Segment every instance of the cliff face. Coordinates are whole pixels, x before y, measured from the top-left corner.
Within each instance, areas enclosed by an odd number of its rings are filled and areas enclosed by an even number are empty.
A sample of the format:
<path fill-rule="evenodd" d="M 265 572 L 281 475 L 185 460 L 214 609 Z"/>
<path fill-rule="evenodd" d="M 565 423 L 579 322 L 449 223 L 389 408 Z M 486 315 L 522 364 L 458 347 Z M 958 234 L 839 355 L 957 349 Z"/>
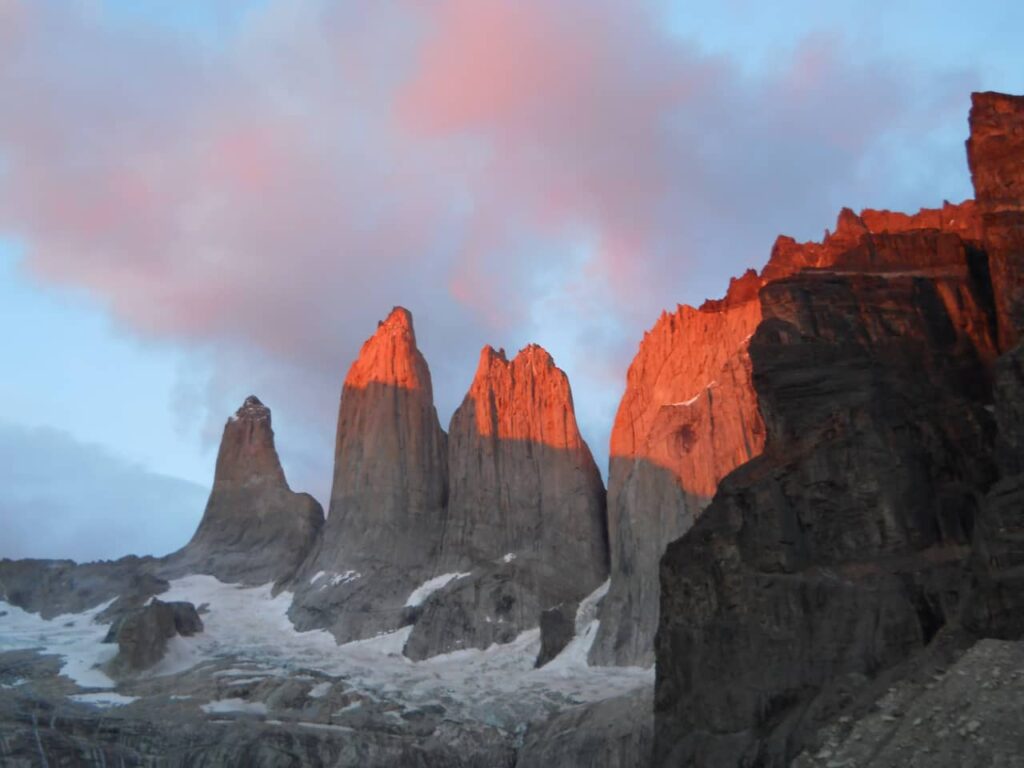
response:
<path fill-rule="evenodd" d="M 608 576 L 603 484 L 593 458 L 578 429 L 568 379 L 545 350 L 531 344 L 510 361 L 489 346 L 482 351 L 477 373 L 461 406 L 454 412 L 449 431 L 450 494 L 438 573 L 469 573 L 436 591 L 424 605 L 405 650 L 411 658 L 421 658 L 462 647 L 486 647 L 493 642 L 505 642 L 538 623 L 542 610 L 564 602 L 577 602 L 592 591 Z"/>
<path fill-rule="evenodd" d="M 774 274 L 759 291 L 763 318 L 749 345 L 751 376 L 766 434 L 763 454 L 724 478 L 713 501 L 689 532 L 669 546 L 661 565 L 661 611 L 656 644 L 655 765 L 786 765 L 804 746 L 813 746 L 814 732 L 863 692 L 871 679 L 910 659 L 941 633 L 956 631 L 1019 637 L 1021 630 L 1016 532 L 1021 529 L 1019 468 L 1001 455 L 1018 441 L 1019 351 L 997 358 L 1018 332 L 1016 279 L 1021 263 L 1017 168 L 1024 168 L 1024 141 L 989 153 L 983 148 L 996 136 L 1019 136 L 1021 114 L 1000 96 L 975 97 L 970 150 L 979 203 L 943 209 L 942 216 L 842 215 L 836 233 L 819 246 L 796 247 L 783 241 L 774 254 L 795 263 L 830 249 L 831 254 L 788 276 Z"/>
<path fill-rule="evenodd" d="M 543 348 L 533 345 L 524 348 L 510 363 L 503 354 L 488 347 L 483 350 L 476 376 L 461 406 L 454 412 L 449 430 L 450 493 L 441 567 L 470 567 L 477 562 L 489 562 L 510 554 L 520 561 L 545 566 L 557 564 L 591 591 L 607 576 L 603 489 L 599 471 L 578 429 L 568 379 Z"/>
<path fill-rule="evenodd" d="M 963 255 L 955 251 L 980 238 L 981 229 L 973 202 L 908 214 L 867 210 L 858 215 L 846 208 L 840 213 L 835 230 L 820 243 L 799 243 L 785 236 L 777 239 L 769 262 L 760 275 L 752 270 L 732 281 L 725 299 L 705 302 L 698 310 L 685 305 L 662 317 L 645 337 L 627 375 L 627 386 L 612 431 L 608 505 L 612 569 L 612 586 L 602 608 L 600 630 L 589 658 L 596 664 L 651 664 L 658 613 L 658 562 L 667 544 L 685 533 L 710 500 L 723 476 L 764 451 L 765 431 L 759 400 L 751 381 L 750 339 L 765 315 L 759 290 L 765 285 L 805 269 L 942 269 L 941 259 L 954 260 Z M 941 244 L 918 245 L 899 235 L 928 231 L 943 239 Z"/>
<path fill-rule="evenodd" d="M 447 491 L 446 439 L 435 412 L 429 369 L 416 344 L 411 314 L 396 307 L 362 348 L 345 379 L 338 418 L 334 478 L 328 519 L 319 546 L 303 567 L 295 585 L 296 595 L 290 616 L 299 628 L 327 627 L 342 641 L 369 636 L 402 625 L 406 597 L 430 573 L 439 553 Z"/>
<path fill-rule="evenodd" d="M 1000 343 L 1004 351 L 1016 344 L 1020 327 L 1024 327 L 1024 278 L 1020 266 L 1024 259 L 1024 97 L 992 93 L 977 93 L 972 96 L 972 107 L 970 117 L 971 135 L 967 142 L 968 159 L 981 216 L 985 249 L 989 253 L 1000 323 Z"/>
<path fill-rule="evenodd" d="M 225 426 L 218 454 L 213 488 L 199 527 L 187 546 L 166 559 L 171 573 L 188 571 L 213 575 L 224 582 L 256 584 L 286 579 L 293 575 L 316 541 L 323 523 L 323 509 L 309 494 L 291 492 L 275 449 L 270 410 L 253 395 L 247 399 Z"/>

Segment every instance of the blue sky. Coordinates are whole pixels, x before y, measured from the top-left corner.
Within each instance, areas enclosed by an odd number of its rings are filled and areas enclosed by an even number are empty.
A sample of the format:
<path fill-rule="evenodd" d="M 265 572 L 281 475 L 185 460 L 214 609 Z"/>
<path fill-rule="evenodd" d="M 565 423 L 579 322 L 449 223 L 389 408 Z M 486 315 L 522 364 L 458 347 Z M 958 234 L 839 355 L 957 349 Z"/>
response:
<path fill-rule="evenodd" d="M 0 491 L 0 514 L 15 534 L 0 541 L 0 556 L 114 557 L 140 550 L 159 553 L 182 545 L 201 512 L 223 420 L 253 391 L 272 407 L 282 460 L 294 487 L 327 496 L 338 391 L 359 344 L 396 303 L 411 307 L 431 370 L 443 425 L 468 387 L 481 345 L 544 344 L 571 377 L 583 433 L 602 462 L 625 371 L 643 331 L 663 309 L 720 295 L 730 276 L 764 263 L 776 233 L 817 239 L 843 205 L 915 209 L 971 195 L 963 148 L 970 90 L 1024 91 L 1024 7 L 1012 3 L 860 2 L 558 2 L 510 4 L 492 0 L 381 4 L 100 0 L 73 2 L 0 0 L 0 305 L 5 376 L 0 379 L 0 451 L 11 458 Z M 139 531 L 138 536 L 64 536 L 92 525 Z"/>

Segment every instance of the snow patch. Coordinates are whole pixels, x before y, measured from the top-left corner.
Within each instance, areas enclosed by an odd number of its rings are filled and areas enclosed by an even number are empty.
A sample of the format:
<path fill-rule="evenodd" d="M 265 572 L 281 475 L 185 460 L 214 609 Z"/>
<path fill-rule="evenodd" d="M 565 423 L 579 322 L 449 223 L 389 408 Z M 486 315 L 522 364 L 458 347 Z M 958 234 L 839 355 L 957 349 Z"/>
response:
<path fill-rule="evenodd" d="M 405 607 L 416 607 L 420 605 L 432 594 L 453 581 L 470 575 L 470 573 L 449 573 L 440 575 L 426 581 L 412 592 L 405 603 Z"/>
<path fill-rule="evenodd" d="M 259 715 L 266 715 L 267 711 L 267 707 L 265 703 L 261 702 L 252 702 L 238 698 L 230 698 L 212 701 L 199 707 L 205 712 L 209 714 L 214 713 L 239 713 Z"/>
<path fill-rule="evenodd" d="M 353 570 L 346 570 L 344 573 L 331 575 L 330 584 L 332 586 L 336 586 L 340 584 L 360 578 L 361 574 Z"/>
<path fill-rule="evenodd" d="M 73 700 L 102 708 L 107 708 L 124 706 L 138 700 L 139 697 L 122 695 L 114 692 L 96 692 L 92 693 L 75 694 L 68 697 Z"/>
<path fill-rule="evenodd" d="M 401 703 L 406 709 L 441 704 L 453 718 L 483 722 L 510 729 L 533 718 L 537 713 L 626 693 L 653 682 L 653 669 L 589 667 L 584 662 L 595 629 L 588 629 L 596 614 L 596 605 L 607 585 L 583 601 L 577 614 L 577 626 L 583 628 L 565 656 L 538 670 L 533 666 L 540 647 L 539 630 L 524 632 L 511 643 L 458 651 L 416 663 L 401 654 L 412 628 L 407 627 L 376 637 L 339 646 L 333 636 L 325 630 L 297 631 L 287 616 L 293 597 L 287 590 L 274 594 L 272 584 L 250 587 L 223 583 L 210 576 L 195 575 L 171 581 L 169 590 L 160 596 L 165 601 L 185 600 L 197 605 L 209 604 L 203 617 L 204 631 L 191 637 L 171 639 L 168 655 L 150 674 L 216 665 L 225 684 L 236 678 L 255 677 L 267 673 L 295 678 L 312 673 L 345 680 L 346 688 L 364 700 Z M 91 611 L 78 616 L 70 627 L 12 608 L 0 620 L 0 649 L 37 648 L 80 658 L 83 674 L 95 661 L 105 661 L 116 652 L 116 646 L 101 643 L 107 628 L 93 623 Z M 237 698 L 207 704 L 211 723 L 219 711 L 263 713 L 263 706 Z"/>
<path fill-rule="evenodd" d="M 321 578 L 326 575 L 325 571 L 321 570 L 316 573 L 310 580 L 311 585 Z"/>
<path fill-rule="evenodd" d="M 568 675 L 576 674 L 579 670 L 588 668 L 588 657 L 600 624 L 596 617 L 599 604 L 606 595 L 610 587 L 610 578 L 588 596 L 581 601 L 575 617 L 575 636 L 558 655 L 541 669 L 553 674 Z"/>
<path fill-rule="evenodd" d="M 332 682 L 323 682 L 312 687 L 308 694 L 309 698 L 319 699 L 327 695 L 332 686 Z"/>
<path fill-rule="evenodd" d="M 516 559 L 516 554 L 511 552 L 506 554 L 501 558 L 504 563 L 509 563 Z"/>
<path fill-rule="evenodd" d="M 0 600 L 0 645 L 0 651 L 17 649 L 34 648 L 45 654 L 55 654 L 63 659 L 61 673 L 83 688 L 114 688 L 114 682 L 99 667 L 111 660 L 118 651 L 117 644 L 102 644 L 107 632 L 107 625 L 95 622 L 95 617 L 113 603 L 114 599 L 77 614 L 63 614 L 48 620 Z"/>

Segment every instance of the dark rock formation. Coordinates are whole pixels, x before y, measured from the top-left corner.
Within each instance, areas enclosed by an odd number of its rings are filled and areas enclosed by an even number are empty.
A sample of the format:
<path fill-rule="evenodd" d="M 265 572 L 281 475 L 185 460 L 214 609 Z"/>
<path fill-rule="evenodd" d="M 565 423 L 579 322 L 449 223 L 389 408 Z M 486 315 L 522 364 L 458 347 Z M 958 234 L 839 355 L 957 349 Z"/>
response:
<path fill-rule="evenodd" d="M 575 635 L 575 621 L 578 605 L 574 603 L 564 603 L 542 612 L 540 621 L 541 643 L 541 648 L 534 666 L 542 667 L 557 656 L 571 641 Z"/>
<path fill-rule="evenodd" d="M 225 425 L 217 460 L 214 483 L 201 523 L 188 546 L 165 559 L 164 573 L 176 575 L 188 572 L 209 574 L 229 583 L 259 584 L 288 579 L 304 560 L 317 538 L 323 522 L 322 508 L 309 494 L 291 492 L 275 449 L 270 410 L 251 395 Z"/>
<path fill-rule="evenodd" d="M 326 627 L 341 641 L 357 639 L 401 626 L 406 616 L 404 605 L 409 593 L 431 575 L 439 555 L 447 490 L 446 434 L 441 430 L 434 405 L 429 367 L 417 347 L 411 314 L 403 308 L 395 308 L 364 346 L 347 374 L 341 398 L 336 445 L 334 480 L 329 515 L 320 544 L 309 557 L 295 583 L 296 596 L 290 616 L 299 628 Z"/>
<path fill-rule="evenodd" d="M 591 704 L 581 705 L 560 713 L 545 721 L 531 725 L 527 731 L 515 768 L 546 768 L 554 766 L 597 768 L 642 768 L 648 765 L 653 738 L 652 695 L 648 687 L 628 695 L 613 697 Z"/>
<path fill-rule="evenodd" d="M 994 366 L 996 354 L 1015 333 L 1014 287 L 1021 255 L 1006 244 L 1019 234 L 1004 217 L 994 247 L 990 201 L 979 186 L 980 225 L 965 204 L 963 221 L 943 218 L 937 227 L 885 216 L 892 231 L 875 232 L 864 214 L 859 224 L 844 213 L 836 233 L 819 246 L 777 245 L 774 255 L 803 266 L 800 272 L 773 276 L 759 291 L 763 319 L 749 345 L 754 387 L 768 436 L 762 454 L 724 478 L 711 505 L 687 534 L 669 547 L 661 563 L 661 618 L 657 638 L 655 765 L 787 765 L 844 706 L 875 679 L 919 654 L 945 628 L 963 626 L 977 634 L 1020 633 L 1020 582 L 1015 576 L 1021 525 L 1015 468 L 998 459 L 997 442 L 1013 446 L 1019 406 L 1019 363 L 1011 355 Z M 975 98 L 972 167 L 976 180 L 989 177 L 977 132 L 979 112 L 1008 113 L 999 97 Z M 1017 167 L 1024 141 L 1006 156 L 993 151 L 1004 169 Z M 999 404 L 992 417 L 993 367 Z M 998 186 L 1007 196 L 1013 185 L 1004 180 Z M 815 256 L 832 247 L 825 261 Z"/>
<path fill-rule="evenodd" d="M 569 381 L 544 349 L 531 344 L 509 362 L 502 353 L 485 347 L 470 391 L 453 416 L 449 433 L 450 494 L 438 573 L 473 572 L 473 577 L 448 583 L 425 603 L 406 648 L 413 659 L 465 647 L 485 648 L 493 642 L 507 642 L 523 630 L 537 626 L 543 610 L 565 602 L 577 602 L 602 584 L 608 573 L 603 484 L 591 454 L 577 427 Z"/>
<path fill-rule="evenodd" d="M 493 644 L 503 644 L 513 641 L 523 629 L 536 626 L 545 607 L 540 597 L 545 591 L 534 570 L 518 566 L 515 561 L 490 568 L 480 568 L 464 577 L 455 579 L 429 596 L 420 609 L 403 653 L 412 660 L 421 660 L 445 652 L 470 648 L 486 648 Z"/>
<path fill-rule="evenodd" d="M 794 760 L 793 768 L 833 768 L 840 765 L 880 768 L 983 768 L 1020 765 L 1024 751 L 1024 676 L 1019 671 L 1024 663 L 1024 643 L 981 640 L 951 666 L 930 667 L 919 679 L 903 681 L 889 689 L 869 710 L 826 727 L 820 744 Z"/>
<path fill-rule="evenodd" d="M 116 642 L 119 648 L 118 655 L 110 662 L 109 669 L 115 673 L 128 673 L 147 669 L 162 659 L 166 651 L 168 641 L 175 636 L 188 637 L 202 631 L 203 625 L 194 605 L 188 602 L 163 602 L 154 598 L 150 603 L 121 617 L 112 624 L 104 641 L 110 643 Z"/>
<path fill-rule="evenodd" d="M 822 243 L 800 243 L 782 236 L 776 242 L 769 262 L 760 275 L 751 270 L 731 282 L 725 299 L 707 302 L 698 309 L 681 305 L 674 314 L 664 313 L 642 342 L 627 376 L 627 386 L 612 431 L 608 503 L 612 581 L 601 615 L 601 628 L 590 657 L 593 664 L 650 664 L 653 660 L 653 640 L 658 614 L 658 562 L 667 544 L 686 532 L 710 500 L 721 479 L 733 469 L 761 453 L 766 437 L 758 397 L 751 380 L 750 338 L 763 318 L 760 287 L 806 268 L 888 271 L 895 269 L 943 269 L 942 259 L 964 263 L 963 249 L 979 240 L 981 229 L 973 202 L 908 214 L 867 210 L 858 215 L 846 208 L 839 215 L 836 228 Z M 899 236 L 914 232 L 931 232 L 943 242 L 921 246 Z M 838 264 L 853 249 L 861 263 Z"/>
<path fill-rule="evenodd" d="M 995 369 L 994 412 L 998 429 L 995 456 L 1000 472 L 1000 479 L 989 491 L 976 519 L 973 534 L 973 551 L 970 586 L 964 601 L 964 624 L 978 634 L 1013 639 L 1024 637 L 1024 454 L 1021 450 L 1024 439 L 1024 347 L 1018 346 L 1000 358 Z"/>

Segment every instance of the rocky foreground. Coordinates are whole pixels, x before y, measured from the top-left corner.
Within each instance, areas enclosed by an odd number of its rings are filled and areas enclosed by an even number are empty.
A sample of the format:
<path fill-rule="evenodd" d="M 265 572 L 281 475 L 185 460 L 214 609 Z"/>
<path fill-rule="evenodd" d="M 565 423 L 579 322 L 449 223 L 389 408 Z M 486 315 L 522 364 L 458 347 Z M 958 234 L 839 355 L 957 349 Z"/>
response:
<path fill-rule="evenodd" d="M 211 498 L 193 541 L 172 556 L 80 565 L 64 561 L 0 561 L 0 762 L 5 765 L 755 766 L 1024 765 L 1024 352 L 1018 343 L 1024 320 L 1024 97 L 975 93 L 967 148 L 977 199 L 908 214 L 844 210 L 821 244 L 779 238 L 764 269 L 733 280 L 725 298 L 663 315 L 639 346 L 613 428 L 608 493 L 576 424 L 568 379 L 543 349 L 531 345 L 512 358 L 486 347 L 466 398 L 444 431 L 434 408 L 430 376 L 407 311 L 396 307 L 367 342 L 345 379 L 339 411 L 334 484 L 327 517 L 311 496 L 291 491 L 275 451 L 269 408 L 250 397 L 225 426 Z"/>

